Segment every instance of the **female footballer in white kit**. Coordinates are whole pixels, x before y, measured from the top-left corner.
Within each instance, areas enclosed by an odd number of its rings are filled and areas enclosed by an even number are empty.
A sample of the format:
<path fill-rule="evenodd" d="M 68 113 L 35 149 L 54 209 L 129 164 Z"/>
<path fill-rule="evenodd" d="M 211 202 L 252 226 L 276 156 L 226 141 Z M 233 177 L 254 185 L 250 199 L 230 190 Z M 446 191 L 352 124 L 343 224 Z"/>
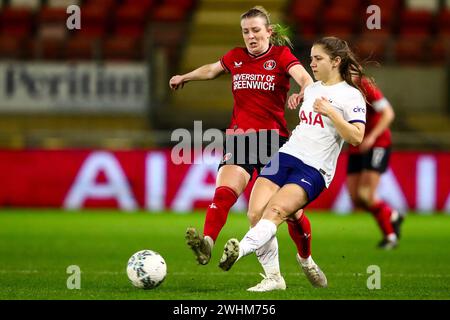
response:
<path fill-rule="evenodd" d="M 363 95 L 352 79 L 352 75 L 363 75 L 362 68 L 345 41 L 334 37 L 326 37 L 314 42 L 311 51 L 311 68 L 317 81 L 306 87 L 300 113 L 300 121 L 289 139 L 261 172 L 252 190 L 249 208 L 255 201 L 262 208 L 260 221 L 240 240 L 232 239 L 227 241 L 219 266 L 227 272 L 238 259 L 256 251 L 274 237 L 278 226 L 287 219 L 299 217 L 297 212 L 318 197 L 325 187 L 329 186 L 334 176 L 338 157 L 344 141 L 357 146 L 363 141 L 366 119 L 366 103 Z M 297 255 L 297 259 L 310 282 L 316 287 L 327 287 L 327 278 L 310 256 L 304 259 Z"/>

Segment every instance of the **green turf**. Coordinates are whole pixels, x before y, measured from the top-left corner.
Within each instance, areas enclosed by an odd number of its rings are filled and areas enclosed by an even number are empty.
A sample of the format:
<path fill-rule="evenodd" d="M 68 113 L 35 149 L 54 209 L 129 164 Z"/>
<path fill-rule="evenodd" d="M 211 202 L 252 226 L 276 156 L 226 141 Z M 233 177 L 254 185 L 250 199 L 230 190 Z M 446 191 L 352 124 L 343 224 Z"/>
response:
<path fill-rule="evenodd" d="M 313 256 L 328 277 L 329 289 L 313 289 L 300 271 L 295 259 L 295 248 L 288 235 L 287 228 L 283 225 L 278 232 L 281 268 L 288 286 L 287 290 L 268 293 L 248 293 L 245 289 L 259 282 L 261 269 L 254 255 L 242 259 L 228 272 L 221 271 L 217 266 L 223 245 L 229 237 L 242 237 L 249 228 L 244 214 L 231 214 L 214 250 L 211 263 L 206 266 L 196 265 L 193 255 L 184 243 L 184 231 L 188 225 L 202 227 L 204 215 L 200 213 L 183 215 L 170 213 L 158 214 L 141 213 L 131 214 L 105 211 L 99 212 L 82 212 L 3 210 L 0 214 L 0 299 L 235 299 L 450 299 L 450 216 L 439 214 L 430 216 L 408 215 L 404 228 L 400 247 L 391 252 L 376 250 L 375 246 L 380 236 L 373 219 L 367 214 L 344 216 L 314 212 L 309 215 L 313 229 Z M 130 286 L 125 271 L 126 263 L 131 254 L 142 249 L 151 249 L 161 253 L 168 264 L 168 276 L 161 286 L 153 290 L 141 290 Z M 81 290 L 68 290 L 65 283 L 70 275 L 65 271 L 69 265 L 78 265 L 81 269 Z M 378 265 L 381 270 L 381 290 L 369 290 L 366 285 L 368 276 L 367 267 L 371 265 Z"/>

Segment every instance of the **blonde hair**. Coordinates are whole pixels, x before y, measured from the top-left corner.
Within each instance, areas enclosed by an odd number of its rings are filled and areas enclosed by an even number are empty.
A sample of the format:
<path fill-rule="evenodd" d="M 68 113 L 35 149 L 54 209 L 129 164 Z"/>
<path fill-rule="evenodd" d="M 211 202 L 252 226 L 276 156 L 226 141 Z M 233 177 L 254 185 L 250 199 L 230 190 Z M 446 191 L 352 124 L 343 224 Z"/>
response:
<path fill-rule="evenodd" d="M 267 28 L 271 27 L 272 31 L 272 34 L 270 38 L 270 43 L 280 46 L 286 45 L 292 48 L 294 47 L 289 37 L 290 32 L 288 27 L 285 27 L 279 24 L 271 24 L 270 19 L 270 15 L 268 11 L 264 7 L 260 6 L 256 6 L 241 15 L 241 20 L 249 18 L 260 17 L 266 20 L 265 24 Z"/>

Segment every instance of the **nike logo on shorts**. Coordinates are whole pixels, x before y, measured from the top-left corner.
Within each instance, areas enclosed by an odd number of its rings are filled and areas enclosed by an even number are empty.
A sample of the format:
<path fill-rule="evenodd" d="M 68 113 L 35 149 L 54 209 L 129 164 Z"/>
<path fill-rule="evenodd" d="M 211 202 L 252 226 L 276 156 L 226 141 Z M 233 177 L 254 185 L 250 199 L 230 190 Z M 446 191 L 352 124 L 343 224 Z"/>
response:
<path fill-rule="evenodd" d="M 311 186 L 312 186 L 312 184 L 304 179 L 303 177 L 301 180 L 301 182 L 303 182 Z"/>

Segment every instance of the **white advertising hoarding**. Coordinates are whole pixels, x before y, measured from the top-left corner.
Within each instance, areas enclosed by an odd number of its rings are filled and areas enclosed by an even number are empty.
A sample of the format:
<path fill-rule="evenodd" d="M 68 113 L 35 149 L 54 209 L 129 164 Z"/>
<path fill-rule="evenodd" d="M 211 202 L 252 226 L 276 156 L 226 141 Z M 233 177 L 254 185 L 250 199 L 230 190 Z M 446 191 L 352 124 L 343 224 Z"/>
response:
<path fill-rule="evenodd" d="M 115 63 L 100 64 L 92 63 L 0 63 L 0 112 L 19 112 L 23 111 L 32 112 L 121 112 L 140 113 L 149 108 L 149 68 L 147 64 L 141 63 L 123 64 Z"/>

